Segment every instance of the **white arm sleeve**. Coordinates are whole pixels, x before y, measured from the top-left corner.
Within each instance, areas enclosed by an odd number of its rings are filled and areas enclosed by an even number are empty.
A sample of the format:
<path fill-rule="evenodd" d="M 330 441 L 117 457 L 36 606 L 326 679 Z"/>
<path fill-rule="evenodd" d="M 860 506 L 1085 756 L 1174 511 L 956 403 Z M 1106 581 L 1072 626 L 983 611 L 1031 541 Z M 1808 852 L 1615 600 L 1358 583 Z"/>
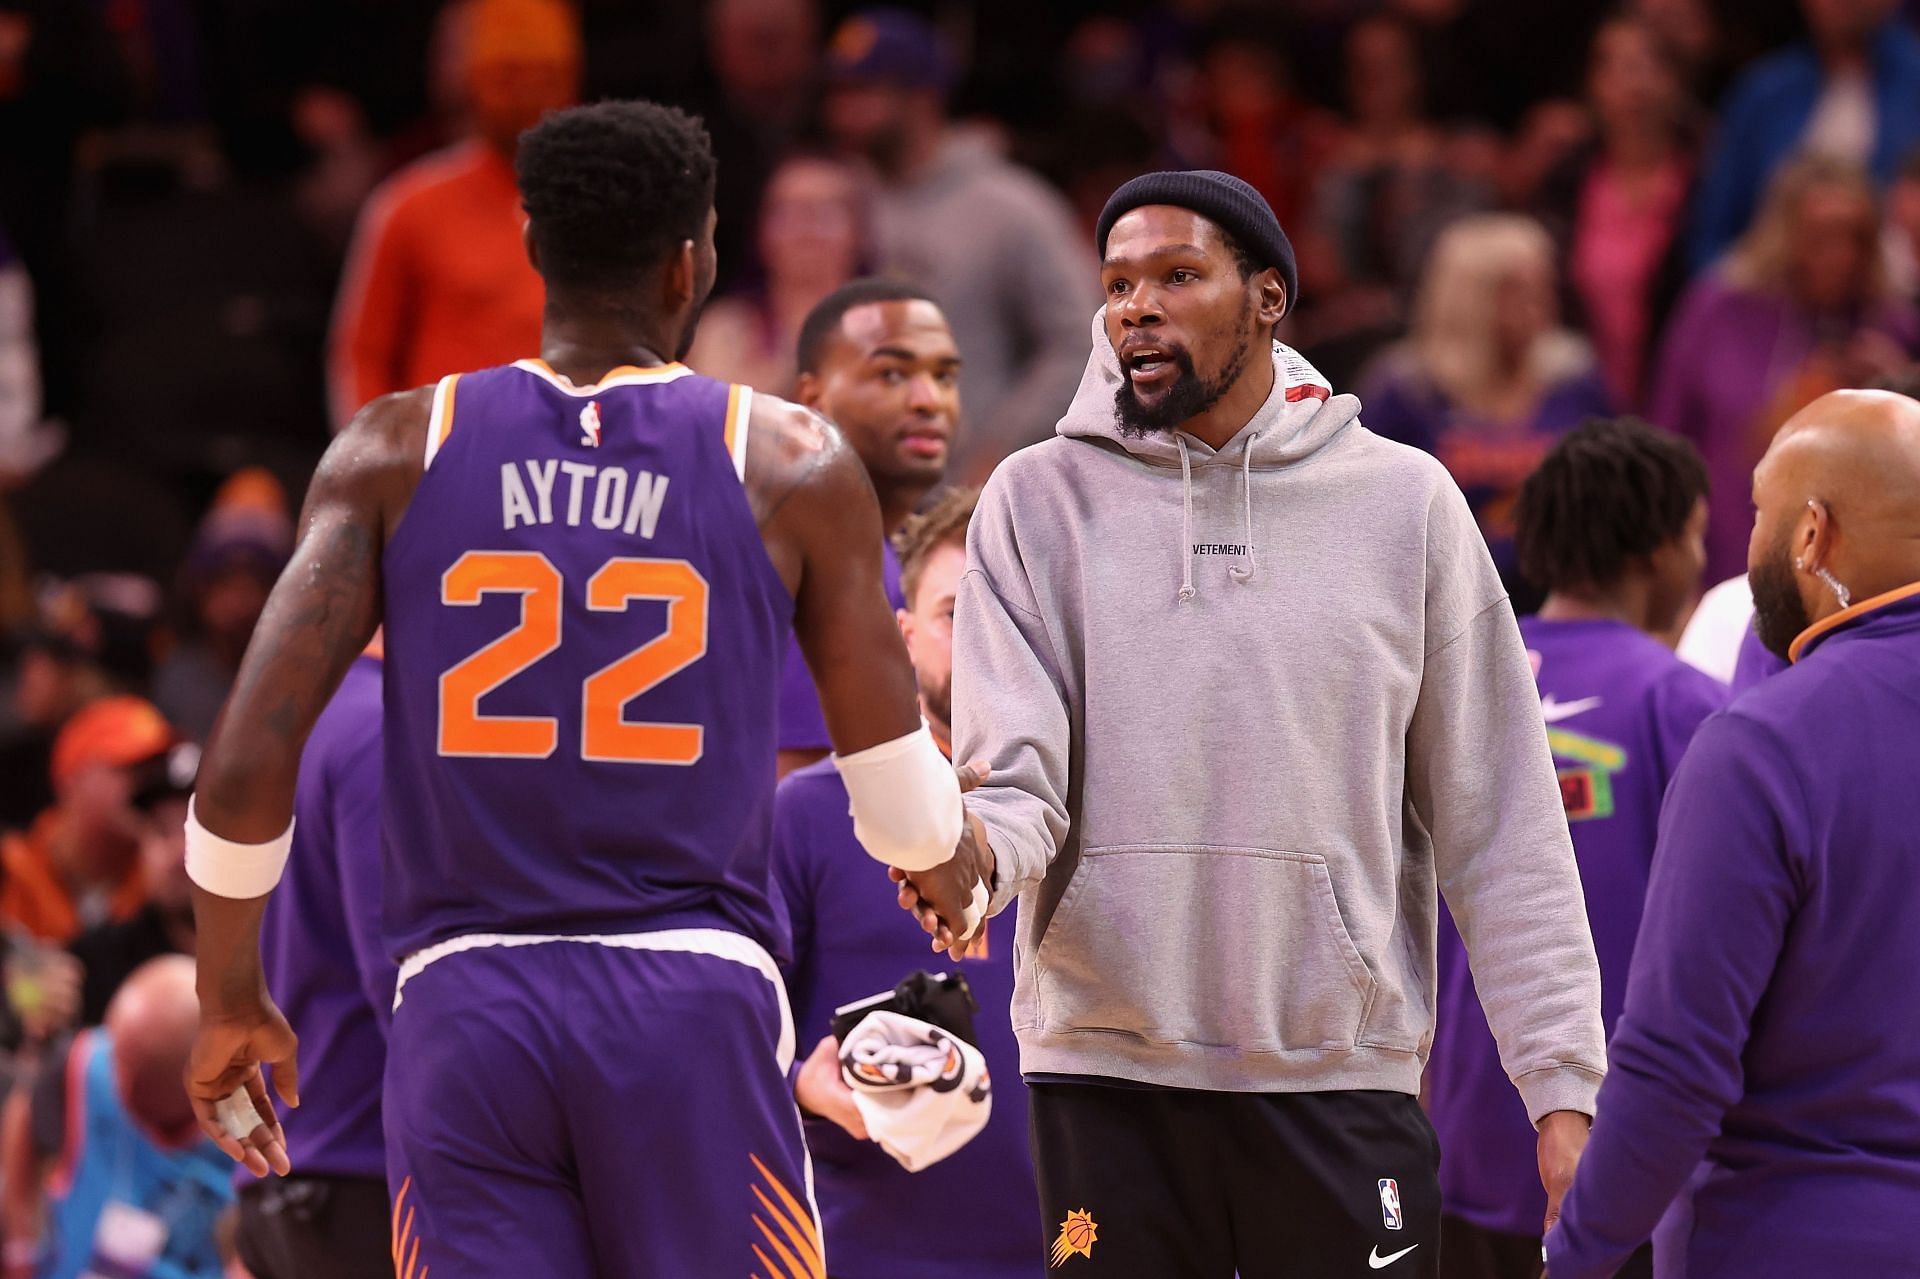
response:
<path fill-rule="evenodd" d="M 931 869 L 952 857 L 962 832 L 962 806 L 955 772 L 924 725 L 903 737 L 845 756 L 834 756 L 834 762 L 847 789 L 857 838 L 875 861 L 910 872 Z"/>

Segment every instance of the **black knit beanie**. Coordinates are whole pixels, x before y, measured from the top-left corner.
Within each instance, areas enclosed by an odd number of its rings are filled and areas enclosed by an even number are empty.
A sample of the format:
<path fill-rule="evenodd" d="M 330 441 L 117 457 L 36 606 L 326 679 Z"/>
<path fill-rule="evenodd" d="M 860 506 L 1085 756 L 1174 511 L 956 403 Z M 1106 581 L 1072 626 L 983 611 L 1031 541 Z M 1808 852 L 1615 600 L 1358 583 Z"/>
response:
<path fill-rule="evenodd" d="M 1187 209 L 1207 217 L 1232 235 L 1261 267 L 1277 267 L 1286 288 L 1286 308 L 1290 313 L 1298 298 L 1298 275 L 1294 250 L 1268 203 L 1252 186 L 1228 173 L 1212 170 L 1148 172 L 1125 183 L 1111 195 L 1095 224 L 1098 253 L 1105 255 L 1109 232 L 1116 221 L 1128 211 L 1147 205 L 1168 205 Z"/>

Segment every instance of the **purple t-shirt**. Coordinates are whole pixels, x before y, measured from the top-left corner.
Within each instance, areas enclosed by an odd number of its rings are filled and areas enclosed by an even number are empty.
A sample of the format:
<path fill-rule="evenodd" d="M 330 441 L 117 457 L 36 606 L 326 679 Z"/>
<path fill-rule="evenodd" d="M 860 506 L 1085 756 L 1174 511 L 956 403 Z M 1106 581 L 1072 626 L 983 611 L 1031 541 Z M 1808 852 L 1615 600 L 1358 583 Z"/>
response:
<path fill-rule="evenodd" d="M 778 745 L 781 750 L 831 750 L 831 744 L 817 692 L 797 639 L 790 639 L 781 677 L 778 716 Z M 890 605 L 897 610 L 905 607 L 899 562 L 889 541 L 882 541 L 884 586 Z"/>
<path fill-rule="evenodd" d="M 397 969 L 381 942 L 381 882 L 382 662 L 365 656 L 352 665 L 334 697 L 317 720 L 300 762 L 296 789 L 294 842 L 282 881 L 269 903 L 262 923 L 262 960 L 268 986 L 299 1038 L 302 1077 L 310 1081 L 298 1109 L 281 1108 L 281 1117 L 299 1174 L 385 1179 L 380 1098 Z"/>
<path fill-rule="evenodd" d="M 1754 688 L 1700 729 L 1664 806 L 1644 926 L 1598 1105 L 1595 1128 L 1548 1248 L 1554 1279 L 1601 1279 L 1652 1229 L 1663 1272 L 1703 1279 L 1770 1279 L 1915 1273 L 1914 1221 L 1920 1220 L 1920 982 L 1920 787 L 1915 787 L 1912 743 L 1920 738 L 1920 587 L 1828 629 L 1790 669 Z"/>
<path fill-rule="evenodd" d="M 858 1141 L 827 1120 L 808 1119 L 806 1125 L 827 1249 L 835 1279 L 1012 1279 L 1038 1279 L 1046 1273 L 1040 1246 L 1039 1208 L 1028 1148 L 1027 1101 L 1011 1019 L 1015 910 L 1013 906 L 989 923 L 989 954 L 958 962 L 979 1003 L 975 1032 L 993 1080 L 993 1113 L 982 1132 L 950 1158 L 911 1175 L 875 1143 Z M 778 788 L 775 806 L 773 873 L 777 896 L 791 930 L 792 959 L 787 976 L 800 1060 L 828 1033 L 834 1008 L 891 988 L 915 970 L 948 971 L 954 962 L 932 952 L 918 924 L 898 907 L 886 870 L 869 857 L 854 837 L 846 790 L 831 762 L 823 761 L 789 775 Z M 929 1246 L 928 1222 L 964 1222 L 964 1229 L 939 1230 L 939 1246 Z"/>
<path fill-rule="evenodd" d="M 1667 647 L 1624 623 L 1603 620 L 1552 622 L 1529 616 L 1520 626 L 1535 667 L 1549 736 L 1568 816 L 1602 977 L 1602 1017 L 1610 1033 L 1620 1011 L 1648 882 L 1661 798 L 1696 728 L 1728 699 L 1722 684 L 1683 662 Z M 1465 947 L 1450 917 L 1443 911 L 1440 923 L 1437 1024 L 1426 1084 L 1430 1115 L 1442 1143 L 1441 1185 L 1445 1211 L 1484 1229 L 1519 1235 L 1538 1235 L 1546 1206 L 1537 1170 L 1535 1133 L 1519 1095 L 1504 1071 L 1469 972 Z"/>

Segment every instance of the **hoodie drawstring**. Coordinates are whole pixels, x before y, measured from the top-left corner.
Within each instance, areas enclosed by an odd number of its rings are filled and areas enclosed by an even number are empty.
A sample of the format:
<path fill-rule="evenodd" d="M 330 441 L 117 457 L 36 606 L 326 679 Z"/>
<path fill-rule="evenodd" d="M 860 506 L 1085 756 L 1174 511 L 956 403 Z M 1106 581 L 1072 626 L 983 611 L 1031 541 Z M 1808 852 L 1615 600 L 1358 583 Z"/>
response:
<path fill-rule="evenodd" d="M 1181 461 L 1183 488 L 1183 521 L 1182 530 L 1183 578 L 1177 599 L 1182 603 L 1192 600 L 1197 593 L 1193 578 L 1193 503 L 1190 455 L 1183 437 L 1175 432 L 1174 439 Z M 1257 569 L 1252 520 L 1251 463 L 1254 448 L 1261 434 L 1256 431 L 1248 435 L 1242 455 L 1243 512 L 1246 566 L 1234 565 L 1229 568 L 1229 575 L 1237 583 L 1245 584 L 1255 576 Z"/>
<path fill-rule="evenodd" d="M 1191 469 L 1188 450 L 1183 439 L 1177 432 L 1174 437 L 1180 455 L 1183 483 L 1183 518 L 1181 552 L 1183 560 L 1183 580 L 1177 598 L 1182 603 L 1192 600 L 1196 593 L 1193 578 L 1192 530 L 1193 522 L 1193 509 Z"/>
<path fill-rule="evenodd" d="M 1257 570 L 1253 533 L 1250 461 L 1261 432 L 1255 431 L 1248 436 L 1243 451 L 1243 482 L 1245 549 L 1247 562 L 1245 566 L 1234 565 L 1229 567 L 1229 575 L 1236 582 L 1244 584 L 1253 578 Z"/>

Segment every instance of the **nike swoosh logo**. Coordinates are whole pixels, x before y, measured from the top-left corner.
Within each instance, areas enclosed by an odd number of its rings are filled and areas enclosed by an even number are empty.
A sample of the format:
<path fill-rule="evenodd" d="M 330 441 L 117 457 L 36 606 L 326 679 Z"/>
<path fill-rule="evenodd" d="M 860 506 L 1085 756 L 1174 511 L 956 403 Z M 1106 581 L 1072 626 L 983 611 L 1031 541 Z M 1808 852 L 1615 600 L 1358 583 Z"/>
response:
<path fill-rule="evenodd" d="M 1370 1269 L 1378 1270 L 1390 1265 L 1416 1250 L 1419 1245 L 1415 1244 L 1385 1257 L 1378 1256 L 1377 1247 L 1371 1249 L 1368 1261 Z"/>
<path fill-rule="evenodd" d="M 1564 703 L 1558 702 L 1550 695 L 1542 699 L 1541 708 L 1544 719 L 1549 725 L 1598 707 L 1603 704 L 1603 699 L 1597 696 Z"/>

